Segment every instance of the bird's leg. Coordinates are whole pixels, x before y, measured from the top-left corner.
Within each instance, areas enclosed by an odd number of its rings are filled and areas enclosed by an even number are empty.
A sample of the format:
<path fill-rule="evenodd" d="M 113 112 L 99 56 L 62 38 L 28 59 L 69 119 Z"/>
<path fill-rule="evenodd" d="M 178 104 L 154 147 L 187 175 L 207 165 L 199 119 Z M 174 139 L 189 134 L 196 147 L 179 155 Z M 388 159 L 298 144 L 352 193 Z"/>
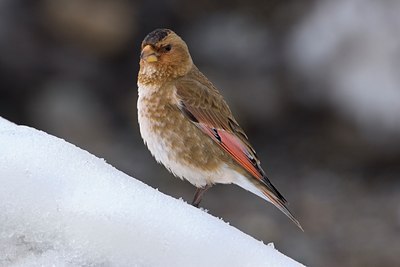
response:
<path fill-rule="evenodd" d="M 194 207 L 198 207 L 200 203 L 205 192 L 210 188 L 211 188 L 211 185 L 207 184 L 205 187 L 201 188 L 197 188 L 193 199 L 192 204 Z"/>

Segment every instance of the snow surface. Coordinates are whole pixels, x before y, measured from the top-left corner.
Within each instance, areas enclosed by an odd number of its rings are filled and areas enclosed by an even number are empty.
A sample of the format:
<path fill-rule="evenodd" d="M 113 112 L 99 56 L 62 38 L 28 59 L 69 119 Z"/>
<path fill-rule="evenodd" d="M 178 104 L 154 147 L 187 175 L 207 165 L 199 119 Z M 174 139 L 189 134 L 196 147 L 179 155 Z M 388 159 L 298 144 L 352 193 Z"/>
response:
<path fill-rule="evenodd" d="M 79 148 L 60 139 L 29 127 L 19 126 L 0 118 L 0 266 L 303 266 L 279 252 L 272 246 L 265 245 L 219 219 L 189 205 L 184 202 L 165 195 L 112 167 L 104 161 Z"/>

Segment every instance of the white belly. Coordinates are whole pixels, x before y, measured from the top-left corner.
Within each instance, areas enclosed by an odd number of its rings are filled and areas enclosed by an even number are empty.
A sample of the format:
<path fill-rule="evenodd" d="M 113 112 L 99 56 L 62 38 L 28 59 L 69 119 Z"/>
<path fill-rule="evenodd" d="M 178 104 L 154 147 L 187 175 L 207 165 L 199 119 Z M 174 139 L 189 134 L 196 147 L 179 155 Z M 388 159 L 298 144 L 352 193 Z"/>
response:
<path fill-rule="evenodd" d="M 141 135 L 150 152 L 158 162 L 163 164 L 169 171 L 179 178 L 188 180 L 191 183 L 197 187 L 203 187 L 207 184 L 218 183 L 231 183 L 231 181 L 226 181 L 220 170 L 215 171 L 206 171 L 184 163 L 179 160 L 179 148 L 172 146 L 170 142 L 161 136 L 154 128 L 165 122 L 156 121 L 151 119 L 148 110 L 155 107 L 150 105 L 145 100 L 154 89 L 150 88 L 144 88 L 139 85 L 138 112 L 138 119 Z"/>

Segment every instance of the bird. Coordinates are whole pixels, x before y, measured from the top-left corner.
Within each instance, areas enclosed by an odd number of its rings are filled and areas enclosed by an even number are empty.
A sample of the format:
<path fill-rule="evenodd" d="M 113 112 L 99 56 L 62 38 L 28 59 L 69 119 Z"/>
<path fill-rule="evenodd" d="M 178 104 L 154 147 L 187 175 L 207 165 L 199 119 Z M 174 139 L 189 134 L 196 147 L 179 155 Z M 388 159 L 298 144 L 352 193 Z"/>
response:
<path fill-rule="evenodd" d="M 302 226 L 289 210 L 287 201 L 266 176 L 254 149 L 250 143 L 246 134 L 234 117 L 228 105 L 218 90 L 194 64 L 187 45 L 183 39 L 170 29 L 160 28 L 149 33 L 141 43 L 141 48 L 138 78 L 138 100 L 137 104 L 139 129 L 142 139 L 156 161 L 163 164 L 176 177 L 189 181 L 196 189 L 191 205 L 198 207 L 205 192 L 215 184 L 235 184 L 271 203 L 286 215 L 302 230 Z"/>

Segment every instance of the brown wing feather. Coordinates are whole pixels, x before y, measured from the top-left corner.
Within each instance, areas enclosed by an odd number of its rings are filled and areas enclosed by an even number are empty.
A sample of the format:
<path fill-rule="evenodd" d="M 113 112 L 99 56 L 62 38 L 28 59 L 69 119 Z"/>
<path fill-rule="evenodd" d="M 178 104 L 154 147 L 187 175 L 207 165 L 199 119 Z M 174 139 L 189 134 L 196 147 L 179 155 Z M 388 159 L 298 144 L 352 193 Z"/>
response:
<path fill-rule="evenodd" d="M 236 121 L 233 116 L 228 106 L 218 91 L 199 71 L 193 73 L 194 77 L 188 77 L 178 80 L 176 84 L 176 92 L 179 103 L 179 107 L 186 116 L 225 150 L 235 161 L 252 175 L 257 180 L 277 197 L 282 203 L 288 203 L 285 199 L 272 184 L 266 176 L 260 165 L 259 161 L 254 150 L 249 142 L 246 134 Z"/>

